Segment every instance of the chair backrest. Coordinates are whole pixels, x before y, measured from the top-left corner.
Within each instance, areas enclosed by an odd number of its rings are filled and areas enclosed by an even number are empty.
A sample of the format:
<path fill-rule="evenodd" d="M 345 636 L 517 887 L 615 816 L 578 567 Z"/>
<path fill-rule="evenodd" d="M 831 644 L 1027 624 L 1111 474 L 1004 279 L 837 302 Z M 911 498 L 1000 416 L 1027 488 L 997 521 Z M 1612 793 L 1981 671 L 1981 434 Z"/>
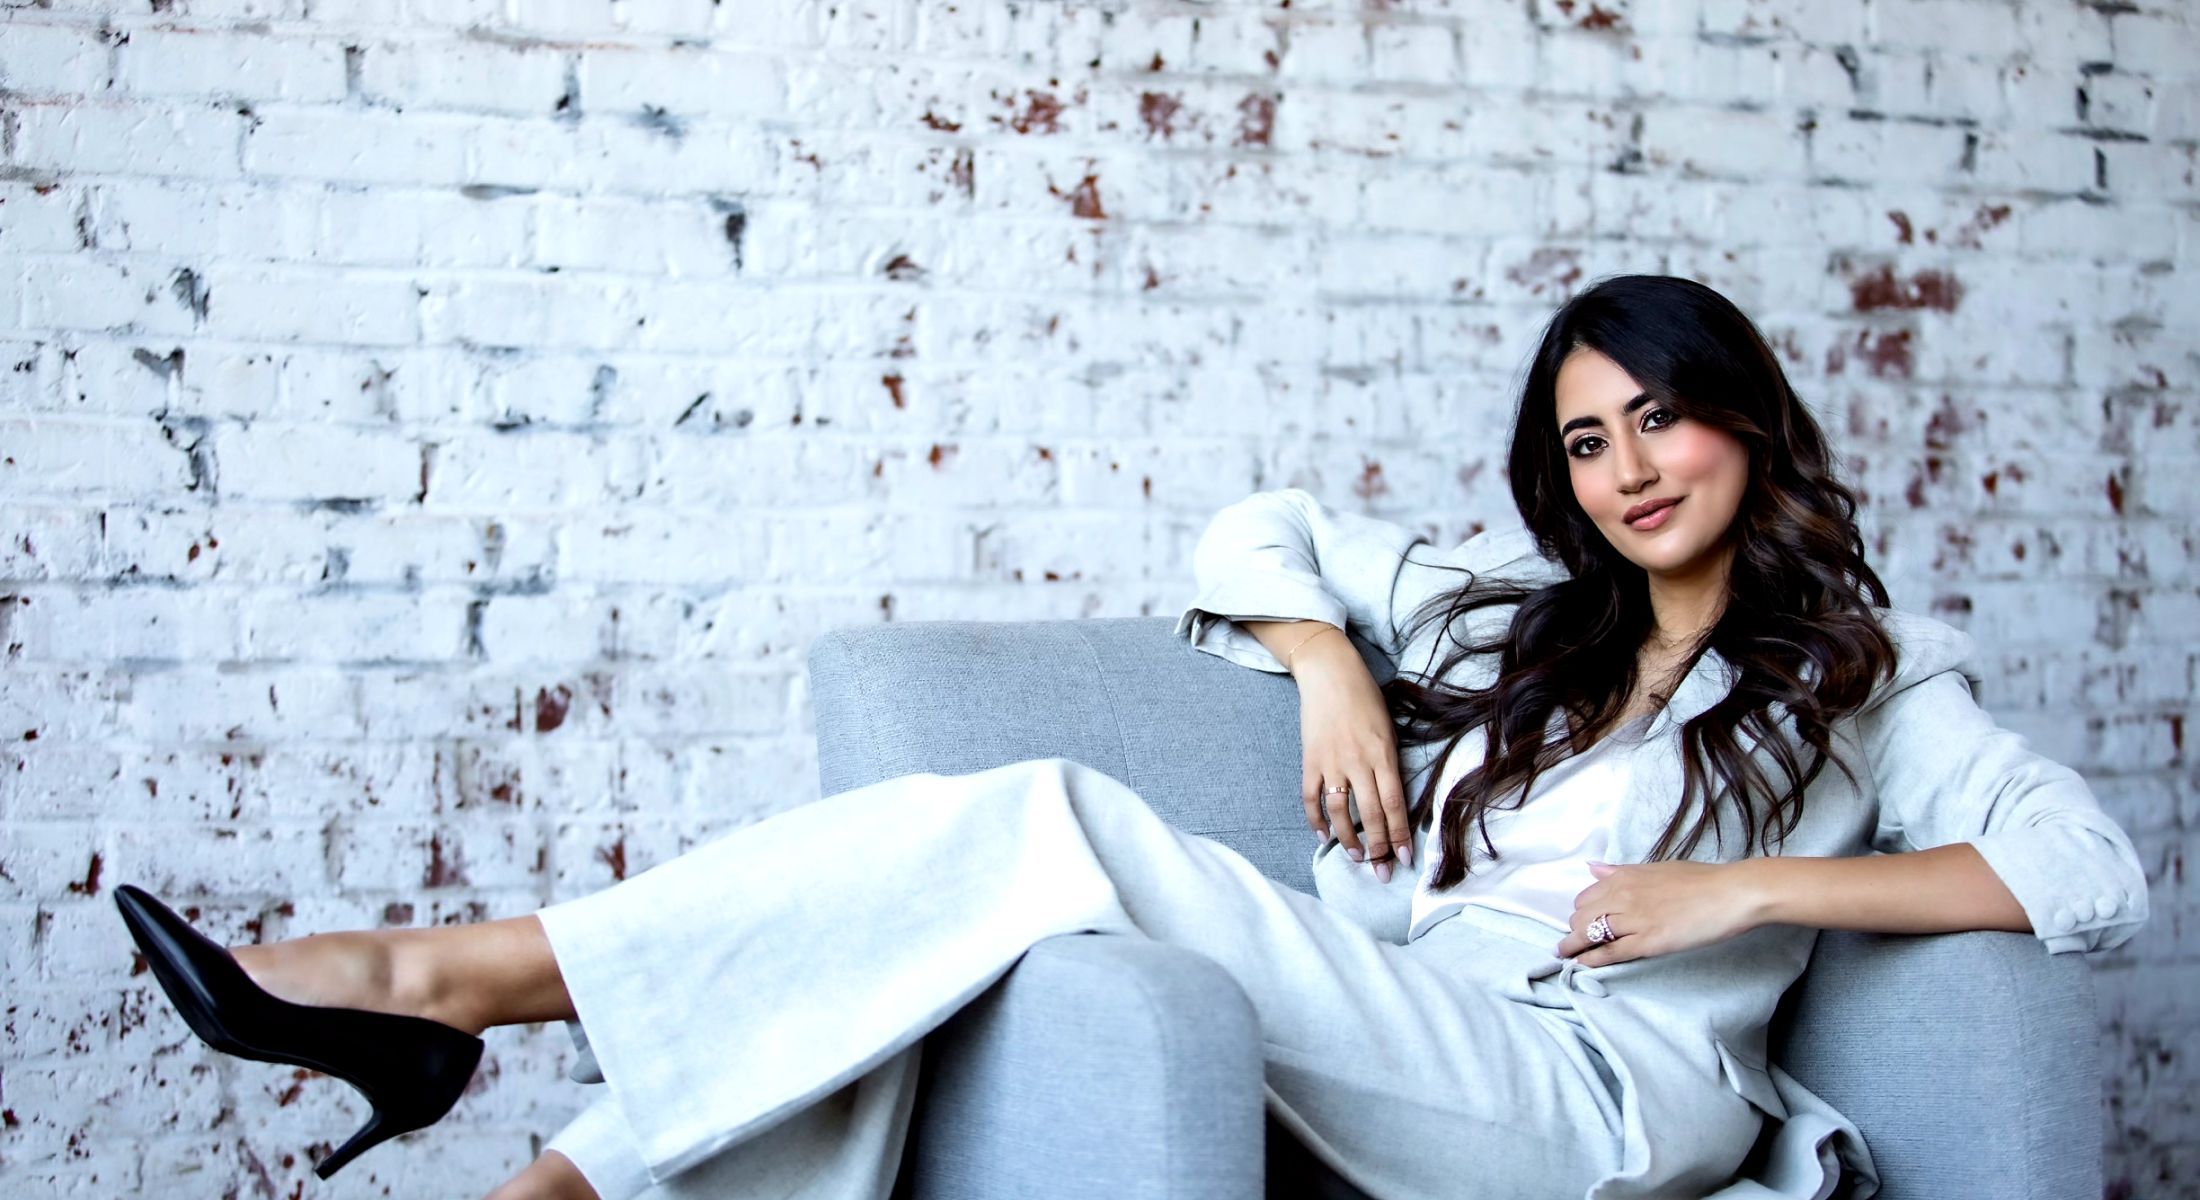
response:
<path fill-rule="evenodd" d="M 1171 623 L 1159 617 L 1015 622 L 918 622 L 833 630 L 814 640 L 809 661 L 817 731 L 821 794 L 829 795 L 898 775 L 923 772 L 960 775 L 1021 760 L 1061 756 L 1083 763 L 1128 784 L 1176 827 L 1216 839 L 1241 853 L 1271 877 L 1310 894 L 1313 842 L 1297 800 L 1301 772 L 1295 683 L 1194 650 L 1171 637 Z"/>
<path fill-rule="evenodd" d="M 1230 845 L 1272 878 L 1311 894 L 1311 842 L 1298 799 L 1301 766 L 1296 683 L 1194 650 L 1173 637 L 1173 619 L 1156 617 L 1008 622 L 915 622 L 835 630 L 816 639 L 809 658 L 822 795 L 909 773 L 963 774 L 1031 758 L 1070 757 L 1127 783 L 1172 824 Z M 1953 1195 L 2098 1196 L 2101 1173 L 2098 1039 L 2089 974 L 2077 955 L 2048 956 L 2031 935 L 1999 932 L 1895 938 L 1831 931 L 1821 935 L 1809 969 L 1785 999 L 1772 1029 L 1774 1058 L 1808 1088 L 1858 1124 L 1881 1171 L 1884 1200 Z M 1378 651 L 1353 638 L 1379 681 L 1392 672 Z"/>

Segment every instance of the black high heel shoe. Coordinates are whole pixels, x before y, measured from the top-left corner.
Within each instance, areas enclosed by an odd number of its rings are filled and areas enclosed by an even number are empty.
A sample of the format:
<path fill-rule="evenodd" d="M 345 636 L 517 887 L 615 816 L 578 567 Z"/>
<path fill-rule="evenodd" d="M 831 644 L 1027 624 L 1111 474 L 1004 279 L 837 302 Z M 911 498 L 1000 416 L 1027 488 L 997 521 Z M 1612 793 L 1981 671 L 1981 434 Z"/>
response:
<path fill-rule="evenodd" d="M 431 1019 L 353 1009 L 302 1005 L 279 999 L 255 984 L 229 953 L 143 890 L 126 884 L 115 891 L 116 903 L 160 985 L 195 1034 L 213 1048 L 246 1059 L 305 1067 L 343 1079 L 361 1092 L 373 1109 L 367 1124 L 313 1168 L 323 1180 L 379 1142 L 433 1124 L 453 1106 L 468 1084 L 483 1051 L 482 1039 Z"/>

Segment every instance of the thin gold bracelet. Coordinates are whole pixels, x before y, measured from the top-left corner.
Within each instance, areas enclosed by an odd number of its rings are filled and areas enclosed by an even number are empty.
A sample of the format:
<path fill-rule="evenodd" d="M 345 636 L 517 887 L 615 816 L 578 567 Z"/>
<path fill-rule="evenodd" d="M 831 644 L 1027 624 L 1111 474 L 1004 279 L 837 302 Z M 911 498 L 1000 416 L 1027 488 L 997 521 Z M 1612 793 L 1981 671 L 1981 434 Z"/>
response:
<path fill-rule="evenodd" d="M 1283 658 L 1288 672 L 1293 671 L 1292 657 L 1298 649 L 1325 632 L 1336 630 L 1336 626 L 1323 622 L 1323 628 L 1316 631 L 1291 648 Z"/>

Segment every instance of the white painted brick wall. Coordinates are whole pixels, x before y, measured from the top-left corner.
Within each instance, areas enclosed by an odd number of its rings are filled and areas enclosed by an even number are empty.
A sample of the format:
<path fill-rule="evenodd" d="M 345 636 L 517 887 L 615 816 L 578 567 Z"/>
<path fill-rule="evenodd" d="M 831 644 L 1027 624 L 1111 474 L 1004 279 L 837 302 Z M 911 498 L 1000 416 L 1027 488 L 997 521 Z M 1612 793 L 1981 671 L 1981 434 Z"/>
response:
<path fill-rule="evenodd" d="M 357 1118 L 345 1089 L 204 1053 L 135 976 L 107 893 L 131 879 L 188 900 L 229 939 L 503 916 L 594 889 L 815 794 L 804 654 L 821 631 L 870 621 L 1173 615 L 1190 593 L 1187 551 L 1213 511 L 1255 489 L 1296 485 L 1455 540 L 1508 508 L 1498 467 L 1517 370 L 1552 307 L 1595 277 L 1645 269 L 1705 278 L 1757 317 L 1848 456 L 1896 602 L 1966 624 L 1988 650 L 1987 704 L 2041 748 L 2081 769 L 2138 843 L 2153 880 L 2151 927 L 2100 963 L 2109 1197 L 2200 1197 L 2200 889 L 2186 873 L 2200 782 L 2187 734 L 2200 718 L 2200 511 L 2199 34 L 2190 4 L 2055 0 L 1484 0 L 1298 3 L 585 0 L 15 0 L 0 10 L 0 654 L 0 1189 L 41 1197 L 477 1194 L 524 1161 L 578 1103 L 559 1030 L 500 1030 L 476 1093 L 437 1128 L 322 1185 L 305 1181 L 310 1157 Z"/>

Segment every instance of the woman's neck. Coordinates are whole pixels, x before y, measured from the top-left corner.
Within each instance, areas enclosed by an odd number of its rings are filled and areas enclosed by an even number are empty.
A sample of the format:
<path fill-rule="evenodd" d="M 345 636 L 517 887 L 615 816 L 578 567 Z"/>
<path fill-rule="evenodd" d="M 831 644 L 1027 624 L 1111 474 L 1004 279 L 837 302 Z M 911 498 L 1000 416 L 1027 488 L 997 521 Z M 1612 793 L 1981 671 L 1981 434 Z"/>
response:
<path fill-rule="evenodd" d="M 1728 596 L 1732 547 L 1724 547 L 1716 554 L 1682 572 L 1649 574 L 1646 581 L 1653 618 L 1652 640 L 1655 647 L 1673 650 L 1692 645 L 1719 619 Z"/>

